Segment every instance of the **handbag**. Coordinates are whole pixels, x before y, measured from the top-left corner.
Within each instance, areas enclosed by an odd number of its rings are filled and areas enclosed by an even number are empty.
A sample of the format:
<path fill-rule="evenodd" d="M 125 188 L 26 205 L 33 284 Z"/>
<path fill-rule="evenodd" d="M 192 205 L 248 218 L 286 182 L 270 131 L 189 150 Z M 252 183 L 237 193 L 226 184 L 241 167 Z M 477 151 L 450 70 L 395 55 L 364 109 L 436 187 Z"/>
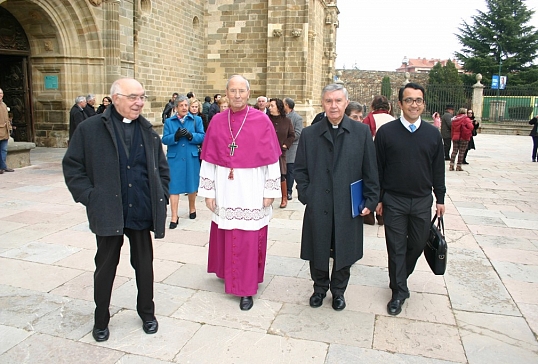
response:
<path fill-rule="evenodd" d="M 424 255 L 432 271 L 436 275 L 442 275 L 445 273 L 447 261 L 447 244 L 445 239 L 444 224 L 443 217 L 434 216 L 429 231 L 429 235 L 424 251 Z"/>

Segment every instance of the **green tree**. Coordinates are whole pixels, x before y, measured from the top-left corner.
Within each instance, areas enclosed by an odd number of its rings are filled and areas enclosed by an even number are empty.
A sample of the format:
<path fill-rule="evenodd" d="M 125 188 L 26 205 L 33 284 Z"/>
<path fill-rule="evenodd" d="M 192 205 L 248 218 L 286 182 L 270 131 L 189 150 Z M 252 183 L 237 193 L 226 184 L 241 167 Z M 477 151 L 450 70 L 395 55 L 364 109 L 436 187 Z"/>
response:
<path fill-rule="evenodd" d="M 436 111 L 440 112 L 444 110 L 447 104 L 453 104 L 457 107 L 467 106 L 467 101 L 462 80 L 459 75 L 454 63 L 449 59 L 444 67 L 439 62 L 430 70 L 426 95 L 426 103 L 428 111 L 432 113 Z"/>
<path fill-rule="evenodd" d="M 381 95 L 386 96 L 389 101 L 392 95 L 392 90 L 389 76 L 384 76 L 382 80 L 381 91 Z"/>
<path fill-rule="evenodd" d="M 464 21 L 459 29 L 460 34 L 455 34 L 463 47 L 460 52 L 455 52 L 455 56 L 462 62 L 465 70 L 469 72 L 482 74 L 486 83 L 490 82 L 492 75 L 498 74 L 500 61 L 502 61 L 502 74 L 507 75 L 509 84 L 514 85 L 538 82 L 538 65 L 533 64 L 538 55 L 538 32 L 535 27 L 529 24 L 534 12 L 526 7 L 525 0 L 486 0 L 487 11 L 478 10 L 478 15 L 472 16 L 472 25 Z"/>

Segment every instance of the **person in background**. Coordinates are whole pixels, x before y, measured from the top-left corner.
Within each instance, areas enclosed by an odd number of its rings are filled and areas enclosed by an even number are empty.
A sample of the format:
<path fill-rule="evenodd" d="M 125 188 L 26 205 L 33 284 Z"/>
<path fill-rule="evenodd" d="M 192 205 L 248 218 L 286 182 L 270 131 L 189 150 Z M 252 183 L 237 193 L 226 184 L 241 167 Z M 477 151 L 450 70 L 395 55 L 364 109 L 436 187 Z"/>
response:
<path fill-rule="evenodd" d="M 75 98 L 75 103 L 72 107 L 70 111 L 69 135 L 70 141 L 76 129 L 81 122 L 85 120 L 89 116 L 85 113 L 86 101 L 86 97 L 81 95 Z"/>
<path fill-rule="evenodd" d="M 136 309 L 142 321 L 142 329 L 147 334 L 155 334 L 158 330 L 158 323 L 155 316 L 154 293 L 153 249 L 151 235 L 152 230 L 156 240 L 165 236 L 166 209 L 168 194 L 169 171 L 159 135 L 153 129 L 151 123 L 141 115 L 146 98 L 143 86 L 136 79 L 122 78 L 113 83 L 110 90 L 113 103 L 104 113 L 92 117 L 77 127 L 62 162 L 65 182 L 74 200 L 86 206 L 90 230 L 96 235 L 97 247 L 95 258 L 94 286 L 95 314 L 92 335 L 98 343 L 109 339 L 110 303 L 114 280 L 125 235 L 129 238 L 131 264 L 135 270 L 136 286 L 138 290 Z"/>
<path fill-rule="evenodd" d="M 441 130 L 441 117 L 439 113 L 438 112 L 435 112 L 432 114 L 433 124 L 438 130 Z"/>
<path fill-rule="evenodd" d="M 369 126 L 373 138 L 375 138 L 377 131 L 381 126 L 390 121 L 394 120 L 394 117 L 390 113 L 391 107 L 389 101 L 386 96 L 380 95 L 376 95 L 372 101 L 371 106 L 371 111 L 362 122 Z"/>
<path fill-rule="evenodd" d="M 220 111 L 218 103 L 221 97 L 221 94 L 215 94 L 213 100 L 214 100 L 210 107 L 208 114 L 208 122 L 210 122 L 213 116 Z"/>
<path fill-rule="evenodd" d="M 4 93 L 2 89 L 0 89 L 0 174 L 3 174 L 5 172 L 14 172 L 14 169 L 8 168 L 6 163 L 7 157 L 8 142 L 12 130 L 12 126 L 11 121 L 9 117 L 9 112 L 7 106 L 3 101 Z"/>
<path fill-rule="evenodd" d="M 85 112 L 87 116 L 88 117 L 96 115 L 96 112 L 94 107 L 96 102 L 95 95 L 91 94 L 88 94 L 86 97 L 86 105 L 84 109 Z"/>
<path fill-rule="evenodd" d="M 456 156 L 458 157 L 456 171 L 463 171 L 462 167 L 461 167 L 467 147 L 472 135 L 472 130 L 474 129 L 472 121 L 467 115 L 467 108 L 460 108 L 458 111 L 458 115 L 452 119 L 451 132 L 453 145 L 449 169 L 450 171 L 454 171 L 454 165 Z"/>
<path fill-rule="evenodd" d="M 217 112 L 222 112 L 227 110 L 229 107 L 229 100 L 227 96 L 225 96 L 220 98 L 219 99 L 217 103 L 218 103 L 219 111 Z"/>
<path fill-rule="evenodd" d="M 257 99 L 256 105 L 254 105 L 254 108 L 263 112 L 268 113 L 268 98 L 264 96 L 258 96 Z"/>
<path fill-rule="evenodd" d="M 535 115 L 529 122 L 530 125 L 534 125 L 529 135 L 531 136 L 533 141 L 532 158 L 532 162 L 537 162 L 538 139 L 538 130 L 537 132 L 538 124 L 538 119 Z"/>
<path fill-rule="evenodd" d="M 446 107 L 445 113 L 441 116 L 441 133 L 443 141 L 444 147 L 444 161 L 450 160 L 451 137 L 451 130 L 452 120 L 454 112 L 454 106 L 450 104 Z"/>
<path fill-rule="evenodd" d="M 273 125 L 266 114 L 248 106 L 250 91 L 249 82 L 242 76 L 233 74 L 227 82 L 226 93 L 230 103 L 230 108 L 214 116 L 207 134 L 202 154 L 199 195 L 205 198 L 206 205 L 212 213 L 209 242 L 208 265 L 207 271 L 224 280 L 225 293 L 240 297 L 239 306 L 241 310 L 250 310 L 253 306 L 253 296 L 257 294 L 259 283 L 263 282 L 266 258 L 268 226 L 272 213 L 272 202 L 280 193 L 280 177 L 279 158 L 281 151 Z"/>
<path fill-rule="evenodd" d="M 281 155 L 279 159 L 279 163 L 281 174 L 281 201 L 280 208 L 287 208 L 287 179 L 286 181 L 287 168 L 286 155 L 287 151 L 292 144 L 295 138 L 295 133 L 290 119 L 286 115 L 283 100 L 276 98 L 271 98 L 268 104 L 269 117 L 274 127 L 281 150 Z"/>
<path fill-rule="evenodd" d="M 101 114 L 105 111 L 108 106 L 112 104 L 112 100 L 109 96 L 105 96 L 102 100 L 102 104 L 100 104 L 96 112 L 97 114 Z"/>
<path fill-rule="evenodd" d="M 204 102 L 202 106 L 202 114 L 207 118 L 205 119 L 209 121 L 208 117 L 210 106 L 211 108 L 211 97 L 207 96 L 205 96 Z M 207 126 L 208 125 L 204 126 L 207 127 Z"/>
<path fill-rule="evenodd" d="M 326 115 L 324 111 L 319 113 L 314 117 L 314 118 L 311 123 L 311 125 L 313 125 L 317 123 L 323 119 Z"/>
<path fill-rule="evenodd" d="M 187 93 L 187 97 L 189 100 L 197 98 L 196 97 L 195 95 L 192 91 Z"/>
<path fill-rule="evenodd" d="M 171 99 L 169 101 L 165 106 L 162 115 L 162 123 L 164 124 L 166 119 L 167 119 L 171 117 L 174 110 L 174 102 L 178 95 L 178 93 L 174 92 L 172 95 Z"/>
<path fill-rule="evenodd" d="M 350 101 L 348 105 L 345 110 L 345 114 L 350 118 L 356 121 L 361 122 L 363 121 L 363 106 L 359 103 L 355 101 Z"/>
<path fill-rule="evenodd" d="M 363 217 L 369 214 L 376 206 L 379 196 L 378 174 L 373 141 L 368 127 L 347 117 L 344 113 L 349 101 L 347 90 L 340 84 L 331 84 L 324 87 L 320 98 L 327 116 L 319 122 L 302 130 L 295 162 L 295 175 L 299 201 L 306 205 L 304 216 L 301 241 L 301 259 L 308 260 L 314 291 L 309 300 L 310 307 L 321 307 L 328 290 L 332 292 L 332 308 L 337 311 L 343 310 L 346 306 L 344 295 L 349 281 L 351 265 L 363 257 Z M 363 195 L 365 199 L 365 206 L 360 212 L 360 216 L 352 218 L 351 183 L 363 179 Z M 330 258 L 333 258 L 332 271 L 329 272 Z"/>
<path fill-rule="evenodd" d="M 388 255 L 389 286 L 392 292 L 391 298 L 387 305 L 387 313 L 394 316 L 399 314 L 406 299 L 410 297 L 407 280 L 414 270 L 418 259 L 425 248 L 431 224 L 431 213 L 433 201 L 432 190 L 436 198 L 436 216 L 443 216 L 445 211 L 444 198 L 446 193 L 442 138 L 438 130 L 432 125 L 420 119 L 424 110 L 425 91 L 423 87 L 415 83 L 408 83 L 399 90 L 398 98 L 402 116 L 380 127 L 376 134 L 375 143 L 381 193 L 376 213 L 384 217 L 385 236 Z"/>
<path fill-rule="evenodd" d="M 467 155 L 470 149 L 476 150 L 475 146 L 474 137 L 477 136 L 477 131 L 480 125 L 476 118 L 475 118 L 473 110 L 469 109 L 468 111 L 467 109 L 467 116 L 471 119 L 473 126 L 472 134 L 466 150 L 464 156 L 464 158 L 462 164 L 469 164 L 466 160 Z"/>
<path fill-rule="evenodd" d="M 195 219 L 196 215 L 195 199 L 199 184 L 200 168 L 198 145 L 202 144 L 205 136 L 202 119 L 200 117 L 189 112 L 189 101 L 197 105 L 191 109 L 198 113 L 199 101 L 193 98 L 189 100 L 185 95 L 179 95 L 175 101 L 176 115 L 166 120 L 164 128 L 162 140 L 163 144 L 167 145 L 167 158 L 170 169 L 170 197 L 171 219 L 169 229 L 175 229 L 178 225 L 179 220 L 178 211 L 180 194 L 188 193 L 189 211 L 189 219 Z"/>
<path fill-rule="evenodd" d="M 300 137 L 303 127 L 303 120 L 301 116 L 294 111 L 295 103 L 293 99 L 289 98 L 284 98 L 284 107 L 287 117 L 291 120 L 293 128 L 295 134 L 295 138 L 291 146 L 286 153 L 286 162 L 287 172 L 286 176 L 287 194 L 287 201 L 292 200 L 292 190 L 294 182 L 294 176 L 293 174 L 295 157 Z"/>

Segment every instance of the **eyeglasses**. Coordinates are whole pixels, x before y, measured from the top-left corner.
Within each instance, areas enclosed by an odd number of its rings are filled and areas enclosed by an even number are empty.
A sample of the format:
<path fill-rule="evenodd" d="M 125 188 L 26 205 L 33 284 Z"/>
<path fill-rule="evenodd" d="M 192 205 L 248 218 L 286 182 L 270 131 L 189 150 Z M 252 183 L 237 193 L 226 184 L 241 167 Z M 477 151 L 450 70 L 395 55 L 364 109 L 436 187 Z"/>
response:
<path fill-rule="evenodd" d="M 231 89 L 227 91 L 229 92 L 229 93 L 234 95 L 238 93 L 241 95 L 246 93 L 248 91 L 245 89 Z"/>
<path fill-rule="evenodd" d="M 418 107 L 424 103 L 424 99 L 420 98 L 412 99 L 414 98 L 407 98 L 403 100 L 406 105 L 412 105 L 414 101 Z"/>
<path fill-rule="evenodd" d="M 116 93 L 116 95 L 118 95 L 126 97 L 128 100 L 133 102 L 139 100 L 143 102 L 144 102 L 147 100 L 148 96 L 144 95 L 133 95 L 135 94 L 127 95 L 119 93 Z"/>

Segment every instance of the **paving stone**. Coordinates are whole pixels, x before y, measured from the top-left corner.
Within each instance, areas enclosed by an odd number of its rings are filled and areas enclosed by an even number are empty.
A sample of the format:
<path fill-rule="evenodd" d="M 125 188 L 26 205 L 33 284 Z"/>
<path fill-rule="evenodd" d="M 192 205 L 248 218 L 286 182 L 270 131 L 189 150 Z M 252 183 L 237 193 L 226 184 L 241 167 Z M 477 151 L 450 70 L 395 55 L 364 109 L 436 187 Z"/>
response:
<path fill-rule="evenodd" d="M 538 304 L 531 304 L 521 303 L 517 305 L 520 309 L 530 328 L 534 333 L 535 336 L 538 337 Z"/>
<path fill-rule="evenodd" d="M 458 249 L 451 249 L 448 259 L 447 271 L 444 276 L 453 309 L 468 311 L 494 313 L 509 315 L 521 315 L 510 296 L 506 290 L 498 276 L 482 253 L 475 250 Z"/>
<path fill-rule="evenodd" d="M 0 284 L 4 284 L 18 287 L 47 292 L 61 285 L 84 272 L 84 271 L 43 264 L 5 258 L 0 258 Z M 17 272 L 17 274 L 11 274 L 11 272 Z"/>
<path fill-rule="evenodd" d="M 538 304 L 538 283 L 531 283 L 507 278 L 503 278 L 502 280 L 506 288 L 518 306 L 522 303 L 533 304 Z"/>
<path fill-rule="evenodd" d="M 13 327 L 7 326 L 0 324 L 0 361 L 3 362 L 1 354 L 5 353 L 5 352 L 21 342 L 30 336 L 32 332 L 26 330 Z"/>
<path fill-rule="evenodd" d="M 526 238 L 515 236 L 510 237 L 502 236 L 478 235 L 474 235 L 475 238 L 480 246 L 487 247 L 504 248 L 513 249 L 534 251 L 538 251 L 538 246 L 537 246 L 531 242 L 533 241 Z"/>
<path fill-rule="evenodd" d="M 423 357 L 383 351 L 344 345 L 340 344 L 331 344 L 329 350 L 325 364 L 357 363 L 380 364 L 384 364 L 388 363 L 395 364 L 449 364 L 454 362 Z"/>
<path fill-rule="evenodd" d="M 530 265 L 517 263 L 493 261 L 493 265 L 497 271 L 501 278 L 508 278 L 521 281 L 523 282 L 538 283 L 538 265 Z"/>
<path fill-rule="evenodd" d="M 123 356 L 114 364 L 167 364 L 172 363 L 169 361 L 165 361 L 161 360 L 138 355 L 131 354 L 127 354 Z"/>
<path fill-rule="evenodd" d="M 158 247 L 154 248 L 154 258 L 165 260 L 169 260 L 182 263 L 189 263 L 202 265 L 207 264 L 208 250 L 207 246 L 197 246 L 174 243 L 164 243 Z"/>
<path fill-rule="evenodd" d="M 279 363 L 324 364 L 327 353 L 328 345 L 322 342 L 302 340 L 259 332 L 254 332 L 247 330 L 242 330 L 226 327 L 220 327 L 209 325 L 204 325 L 181 350 L 174 360 L 178 363 L 191 363 L 204 364 L 217 363 L 221 364 L 244 363 L 270 364 Z"/>
<path fill-rule="evenodd" d="M 0 357 L 1 362 L 7 364 L 34 363 L 49 363 L 70 364 L 75 363 L 79 364 L 92 363 L 113 363 L 124 355 L 121 351 L 107 349 L 102 347 L 74 341 L 67 339 L 41 334 L 34 334 L 8 351 Z"/>
<path fill-rule="evenodd" d="M 33 262 L 50 264 L 54 263 L 79 251 L 81 249 L 65 246 L 57 246 L 57 245 L 40 242 L 31 242 L 29 243 L 17 248 L 9 250 L 1 254 L 0 256 L 8 258 L 13 258 Z"/>
<path fill-rule="evenodd" d="M 484 207 L 480 208 L 476 208 L 458 207 L 458 212 L 464 217 L 468 216 L 481 217 L 501 218 L 505 216 L 504 215 L 498 211 L 493 211 L 485 209 Z"/>
<path fill-rule="evenodd" d="M 154 283 L 154 299 L 156 315 L 163 316 L 169 316 L 173 313 L 195 293 L 194 290 L 158 283 Z M 136 311 L 137 288 L 135 279 L 130 280 L 113 291 L 111 303 L 116 306 Z"/>
<path fill-rule="evenodd" d="M 262 332 L 266 332 L 280 309 L 283 303 L 260 299 L 254 295 L 254 306 L 248 311 L 241 311 L 239 307 L 239 297 L 225 294 L 219 294 L 211 292 L 200 291 L 195 294 L 186 302 L 171 316 L 176 318 L 225 327 Z"/>
<path fill-rule="evenodd" d="M 466 362 L 465 352 L 461 343 L 457 327 L 455 326 L 411 320 L 400 317 L 386 317 L 380 316 L 376 318 L 373 349 L 385 351 L 396 352 L 404 354 L 415 355 L 437 359 L 446 359 L 448 355 L 452 361 L 462 363 Z"/>
<path fill-rule="evenodd" d="M 301 239 L 301 229 L 288 229 L 273 227 L 270 226 L 268 229 L 268 239 L 275 241 L 286 241 L 292 243 L 300 243 Z M 300 222 L 295 222 L 296 224 L 300 224 Z"/>
<path fill-rule="evenodd" d="M 222 293 L 224 289 L 224 281 L 218 278 L 213 274 L 207 273 L 207 265 L 188 264 L 184 264 L 177 270 L 163 281 L 164 284 L 200 290 L 212 291 L 218 293 Z"/>
<path fill-rule="evenodd" d="M 190 321 L 179 320 L 156 315 L 159 323 L 159 328 L 157 334 L 147 335 L 142 328 L 142 322 L 135 311 L 125 310 L 114 315 L 109 324 L 110 336 L 108 341 L 96 343 L 90 333 L 79 341 L 90 344 L 93 346 L 100 346 L 116 350 L 127 353 L 146 356 L 162 360 L 171 361 L 201 326 L 200 324 Z"/>
<path fill-rule="evenodd" d="M 69 281 L 50 292 L 56 295 L 69 297 L 94 302 L 94 292 L 93 288 L 94 284 L 93 276 L 93 272 L 85 272 Z M 113 296 L 116 289 L 130 280 L 128 278 L 116 276 L 114 280 L 112 295 Z"/>
<path fill-rule="evenodd" d="M 293 277 L 298 276 L 302 268 L 309 263 L 299 258 L 295 258 L 278 256 L 274 256 L 268 255 L 266 259 L 266 265 L 265 270 L 266 274 L 273 275 L 278 275 L 289 276 Z"/>
<path fill-rule="evenodd" d="M 372 346 L 375 314 L 358 312 L 346 310 L 338 312 L 334 310 L 330 306 L 330 299 L 328 299 L 328 304 L 320 308 L 313 308 L 304 305 L 284 304 L 267 333 L 283 336 L 315 341 L 343 344 L 368 348 Z"/>
<path fill-rule="evenodd" d="M 460 329 L 461 337 L 469 363 L 509 363 L 513 362 L 522 363 L 534 363 L 538 362 L 538 344 L 533 334 L 524 319 L 520 317 L 514 317 L 467 312 L 456 311 L 455 313 Z"/>
<path fill-rule="evenodd" d="M 484 251 L 489 259 L 489 260 L 493 261 L 504 262 L 509 262 L 518 264 L 533 265 L 538 266 L 538 251 L 527 251 L 516 249 L 501 248 L 487 247 L 483 247 Z"/>
<path fill-rule="evenodd" d="M 300 243 L 283 242 L 279 241 L 274 241 L 268 249 L 267 254 L 269 255 L 295 258 L 300 257 L 300 247 L 301 249 Z"/>

